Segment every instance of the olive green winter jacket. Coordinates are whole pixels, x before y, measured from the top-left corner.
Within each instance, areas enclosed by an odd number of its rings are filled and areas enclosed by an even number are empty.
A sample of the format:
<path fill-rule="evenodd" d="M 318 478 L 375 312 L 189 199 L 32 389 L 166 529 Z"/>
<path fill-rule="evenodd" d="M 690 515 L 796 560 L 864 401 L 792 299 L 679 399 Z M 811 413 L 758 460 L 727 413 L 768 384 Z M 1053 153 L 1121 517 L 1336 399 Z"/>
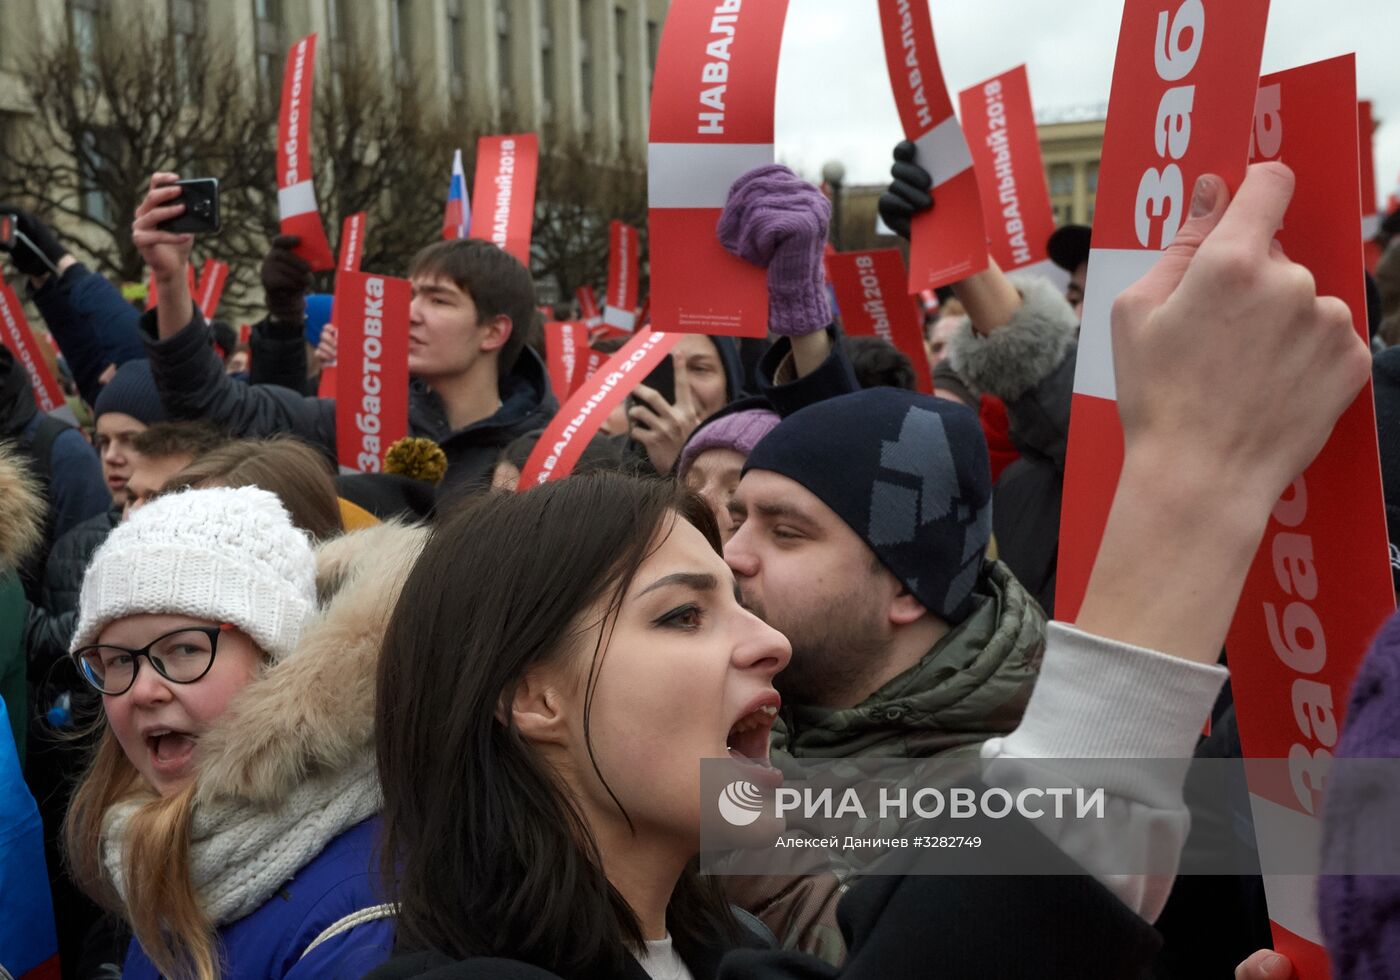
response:
<path fill-rule="evenodd" d="M 975 591 L 979 601 L 972 615 L 949 632 L 916 665 L 891 680 L 863 702 L 852 708 L 834 709 L 786 705 L 774 730 L 772 749 L 773 763 L 781 768 L 787 757 L 834 760 L 858 755 L 925 759 L 1009 733 L 1018 725 L 1037 675 L 1045 640 L 1045 617 L 1036 602 L 1000 561 L 986 562 Z"/>
<path fill-rule="evenodd" d="M 972 615 L 949 632 L 916 665 L 888 682 L 861 704 L 844 710 L 785 705 L 772 735 L 771 762 L 792 776 L 799 775 L 802 761 L 880 757 L 922 759 L 974 754 L 982 741 L 1011 732 L 1018 725 L 1036 679 L 1044 650 L 1046 619 L 1039 606 L 1001 562 L 986 562 L 975 591 L 980 598 Z M 812 875 L 728 876 L 724 886 L 730 900 L 761 918 L 787 949 L 800 949 L 838 966 L 845 957 L 845 945 L 835 919 L 836 904 L 853 880 L 846 873 L 825 871 Z"/>

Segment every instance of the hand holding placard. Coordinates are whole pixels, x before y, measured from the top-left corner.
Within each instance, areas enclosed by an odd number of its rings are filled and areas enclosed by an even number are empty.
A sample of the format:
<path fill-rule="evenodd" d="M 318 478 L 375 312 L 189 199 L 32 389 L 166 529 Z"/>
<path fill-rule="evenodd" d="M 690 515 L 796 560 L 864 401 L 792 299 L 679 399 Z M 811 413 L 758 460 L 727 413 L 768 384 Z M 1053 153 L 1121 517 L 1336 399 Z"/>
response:
<path fill-rule="evenodd" d="M 939 190 L 939 208 L 923 212 L 912 222 L 909 293 L 964 279 L 987 266 L 988 259 L 979 193 L 968 146 L 953 109 L 941 71 L 927 2 L 923 0 L 878 0 L 887 66 L 906 138 L 915 145 L 917 162 L 932 176 L 932 185 Z"/>
<path fill-rule="evenodd" d="M 1270 511 L 1292 478 L 1318 454 L 1337 420 L 1369 378 L 1370 360 L 1343 302 L 1316 295 L 1309 272 L 1270 247 L 1293 191 L 1293 173 L 1279 164 L 1252 166 L 1232 204 L 1222 179 L 1211 175 L 1198 182 L 1192 217 L 1181 226 L 1172 244 L 1144 278 L 1123 292 L 1113 307 L 1114 362 L 1125 444 L 1122 475 L 1076 626 L 1088 632 L 1204 663 L 1216 661 Z"/>
<path fill-rule="evenodd" d="M 832 320 L 825 287 L 823 257 L 831 205 L 818 189 L 797 177 L 788 167 L 775 164 L 752 169 L 733 184 L 716 228 L 720 242 L 729 253 L 767 271 L 769 299 L 769 330 L 779 336 L 800 337 L 821 330 Z"/>

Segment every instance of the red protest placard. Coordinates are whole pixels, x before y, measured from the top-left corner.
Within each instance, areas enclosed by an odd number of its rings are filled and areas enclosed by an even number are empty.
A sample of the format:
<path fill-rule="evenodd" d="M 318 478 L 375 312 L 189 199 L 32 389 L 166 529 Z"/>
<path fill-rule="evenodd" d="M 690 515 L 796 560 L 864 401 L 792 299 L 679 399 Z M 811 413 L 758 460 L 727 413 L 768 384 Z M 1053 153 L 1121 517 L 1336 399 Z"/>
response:
<path fill-rule="evenodd" d="M 580 285 L 575 291 L 575 295 L 579 308 L 580 318 L 590 327 L 596 326 L 602 323 L 602 317 L 593 287 L 589 285 Z"/>
<path fill-rule="evenodd" d="M 364 244 L 366 213 L 362 211 L 347 216 L 342 223 L 340 250 L 337 262 L 337 272 L 358 272 Z M 321 398 L 335 397 L 337 380 L 337 364 L 333 362 L 322 366 L 318 384 L 317 396 Z"/>
<path fill-rule="evenodd" d="M 229 267 L 227 263 L 212 258 L 204 262 L 194 293 L 195 301 L 206 319 L 214 319 L 228 277 Z"/>
<path fill-rule="evenodd" d="M 618 220 L 612 220 L 610 224 L 610 252 L 607 302 L 603 318 L 605 324 L 630 333 L 635 328 L 639 269 L 639 238 L 637 229 Z"/>
<path fill-rule="evenodd" d="M 333 307 L 336 316 L 338 353 L 345 356 L 345 370 L 338 373 L 336 397 L 336 430 L 337 456 L 343 472 L 380 472 L 386 448 L 408 432 L 408 326 L 412 288 L 409 281 L 361 272 L 341 271 L 336 277 Z"/>
<path fill-rule="evenodd" d="M 546 361 L 552 389 L 561 400 L 567 398 L 574 388 L 574 380 L 576 373 L 580 384 L 583 380 L 578 363 L 580 351 L 585 349 L 586 326 L 579 321 L 547 321 L 544 325 L 546 353 Z"/>
<path fill-rule="evenodd" d="M 538 140 L 535 133 L 488 136 L 479 138 L 472 198 L 475 204 L 470 233 L 470 237 L 489 240 L 513 256 L 528 269 L 530 265 L 530 246 L 538 165 Z"/>
<path fill-rule="evenodd" d="M 40 411 L 57 414 L 76 425 L 76 421 L 63 396 L 62 390 L 44 358 L 17 295 L 8 283 L 0 279 L 0 335 L 0 340 L 28 374 L 36 405 Z"/>
<path fill-rule="evenodd" d="M 1074 389 L 1061 518 L 1054 615 L 1067 623 L 1075 620 L 1100 542 L 1122 465 L 1123 439 L 1117 412 L 1110 331 L 1110 310 L 1115 297 L 1149 270 L 1176 232 L 1188 208 L 1191 190 L 1198 176 L 1209 171 L 1222 177 L 1232 189 L 1244 178 L 1269 0 L 1174 0 L 1163 9 L 1161 0 L 1127 0 L 1121 25 L 1104 138 Z"/>
<path fill-rule="evenodd" d="M 767 336 L 768 308 L 766 272 L 729 254 L 718 242 L 715 228 L 733 182 L 750 170 L 773 163 L 773 117 L 778 55 L 788 0 L 743 3 L 739 0 L 673 0 L 669 8 L 654 71 L 648 151 L 649 250 L 653 323 L 665 331 L 760 337 Z"/>
<path fill-rule="evenodd" d="M 992 257 L 1004 271 L 1023 269 L 1055 279 L 1057 267 L 1047 259 L 1046 243 L 1055 226 L 1035 122 L 1026 68 L 1022 65 L 959 93 L 962 125 L 972 157 Z"/>
<path fill-rule="evenodd" d="M 337 264 L 338 271 L 359 271 L 364 244 L 366 212 L 360 211 L 347 216 L 342 223 L 342 228 L 339 258 Z"/>
<path fill-rule="evenodd" d="M 1369 383 L 1337 423 L 1324 449 L 1277 503 L 1248 576 L 1227 641 L 1240 736 L 1246 757 L 1289 760 L 1290 787 L 1251 781 L 1251 801 L 1263 862 L 1269 862 L 1266 842 L 1286 840 L 1318 850 L 1321 845 L 1320 804 L 1353 679 L 1374 633 L 1395 609 L 1372 391 Z M 1277 158 L 1293 170 L 1297 184 L 1283 225 L 1276 236 L 1287 256 L 1312 272 L 1319 294 L 1341 297 L 1349 306 L 1358 335 L 1367 336 L 1362 250 L 1354 222 L 1364 199 L 1358 187 L 1354 54 L 1263 77 L 1259 84 L 1252 162 Z M 1326 977 L 1327 959 L 1312 903 L 1317 881 L 1305 876 L 1272 876 L 1265 874 L 1265 890 L 1278 948 L 1293 960 L 1295 977 Z"/>
<path fill-rule="evenodd" d="M 568 476 L 589 442 L 612 412 L 631 392 L 670 352 L 679 339 L 679 335 L 646 330 L 638 332 L 570 396 L 547 427 L 522 470 L 517 489 L 522 492 L 543 483 Z"/>
<path fill-rule="evenodd" d="M 905 136 L 917 146 L 917 162 L 932 176 L 936 206 L 916 216 L 911 225 L 909 294 L 957 281 L 987 267 L 987 244 L 977 183 L 969 148 L 954 112 L 941 71 L 928 6 L 924 0 L 879 0 L 879 11 L 888 71 Z"/>
<path fill-rule="evenodd" d="M 851 336 L 878 336 L 890 343 L 908 357 L 915 372 L 918 390 L 933 394 L 933 384 L 922 334 L 922 326 L 915 306 L 904 290 L 907 275 L 900 252 L 896 248 L 870 251 L 827 254 L 825 262 L 827 274 L 832 284 L 845 333 Z"/>
<path fill-rule="evenodd" d="M 312 33 L 294 44 L 289 50 L 283 77 L 277 148 L 277 180 L 280 229 L 283 235 L 298 235 L 301 240 L 294 252 L 307 260 L 316 272 L 333 268 L 333 258 L 318 208 L 313 185 L 311 160 L 313 83 L 317 34 Z"/>
<path fill-rule="evenodd" d="M 581 376 L 576 372 L 572 382 L 572 389 L 570 394 L 594 376 L 602 366 L 609 355 L 601 351 L 590 348 L 588 350 L 588 356 L 584 364 Z"/>

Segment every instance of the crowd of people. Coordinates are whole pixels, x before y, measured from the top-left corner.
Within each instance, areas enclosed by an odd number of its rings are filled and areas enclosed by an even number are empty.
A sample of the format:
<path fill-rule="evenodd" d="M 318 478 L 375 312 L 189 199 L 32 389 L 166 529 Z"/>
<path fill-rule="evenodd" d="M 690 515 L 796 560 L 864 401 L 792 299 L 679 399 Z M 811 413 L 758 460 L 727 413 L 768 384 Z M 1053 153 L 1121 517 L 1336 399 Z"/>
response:
<path fill-rule="evenodd" d="M 430 243 L 397 270 L 411 281 L 409 432 L 392 473 L 337 474 L 335 400 L 315 394 L 337 339 L 294 238 L 275 238 L 261 271 L 266 311 L 245 345 L 192 301 L 186 273 L 194 237 L 160 227 L 182 211 L 176 173 L 154 173 L 130 231 L 159 291 L 145 313 L 75 258 L 42 216 L 6 206 L 21 233 L 7 257 L 58 349 L 82 429 L 38 410 L 25 369 L 0 347 L 0 691 L 11 737 L 0 739 L 1 973 L 35 977 L 218 978 L 949 977 L 1288 978 L 1293 967 L 1273 950 L 1260 878 L 1088 873 L 1093 838 L 1054 839 L 1028 820 L 1005 822 L 1006 839 L 1053 874 L 997 876 L 860 874 L 700 875 L 701 759 L 729 759 L 765 785 L 813 760 L 1239 757 L 1241 749 L 1222 648 L 1268 513 L 1374 374 L 1387 504 L 1400 508 L 1400 349 L 1361 340 L 1346 304 L 1325 295 L 1273 242 L 1294 190 L 1285 166 L 1256 164 L 1233 195 L 1218 176 L 1199 179 L 1188 217 L 1154 269 L 1113 303 L 1113 343 L 1125 463 L 1086 594 L 1073 624 L 1053 619 L 1070 402 L 1088 257 L 1088 229 L 1061 229 L 1049 251 L 1070 276 L 1069 292 L 990 267 L 950 286 L 925 326 L 935 393 L 918 393 L 909 359 L 882 340 L 844 337 L 822 273 L 830 207 L 823 193 L 780 165 L 757 168 L 735 182 L 717 228 L 724 248 L 767 271 L 770 337 L 759 341 L 686 334 L 672 351 L 673 392 L 643 383 L 590 441 L 570 476 L 516 493 L 522 470 L 563 397 L 551 390 L 531 273 L 497 245 L 473 238 Z M 1318 907 L 1337 977 L 1400 976 L 1397 886 L 1382 879 L 1324 886 Z M 1182 784 L 1124 777 L 1107 785 L 1130 849 L 1176 856 L 1190 833 Z M 1393 754 L 1400 635 L 1392 623 L 1369 655 L 1337 754 Z M 901 236 L 936 197 L 909 144 L 900 144 L 880 214 Z M 1382 255 L 1372 325 L 1400 308 L 1400 242 Z"/>

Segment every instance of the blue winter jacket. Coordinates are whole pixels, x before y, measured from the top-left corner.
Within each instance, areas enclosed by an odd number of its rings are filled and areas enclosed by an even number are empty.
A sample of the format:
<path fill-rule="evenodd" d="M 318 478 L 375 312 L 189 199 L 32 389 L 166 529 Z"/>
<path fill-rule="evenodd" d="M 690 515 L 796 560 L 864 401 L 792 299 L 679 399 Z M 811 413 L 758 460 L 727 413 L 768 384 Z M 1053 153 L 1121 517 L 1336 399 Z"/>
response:
<path fill-rule="evenodd" d="M 223 955 L 223 980 L 332 980 L 336 978 L 356 980 L 388 959 L 394 944 L 394 918 L 383 914 L 385 900 L 374 884 L 379 878 L 375 838 L 381 824 L 377 816 L 348 829 L 330 843 L 256 911 L 219 929 Z M 134 940 L 124 964 L 123 980 L 160 980 L 160 975 Z M 337 924 L 345 927 L 310 950 L 317 938 Z M 351 924 L 356 913 L 364 913 L 362 924 Z"/>
<path fill-rule="evenodd" d="M 89 405 L 94 404 L 101 387 L 98 378 L 110 363 L 117 365 L 146 356 L 139 331 L 140 311 L 124 298 L 112 283 L 78 263 L 68 268 L 61 277 L 52 277 L 31 296 L 69 367 L 82 397 Z"/>

